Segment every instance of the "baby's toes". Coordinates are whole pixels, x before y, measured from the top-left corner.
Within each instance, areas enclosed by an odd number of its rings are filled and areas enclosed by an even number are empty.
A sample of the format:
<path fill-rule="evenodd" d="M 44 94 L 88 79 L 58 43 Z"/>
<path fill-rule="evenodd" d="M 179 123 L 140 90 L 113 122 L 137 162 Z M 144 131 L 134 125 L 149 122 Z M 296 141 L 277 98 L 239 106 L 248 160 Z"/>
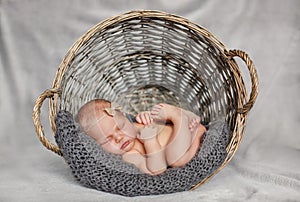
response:
<path fill-rule="evenodd" d="M 188 127 L 191 133 L 192 132 L 193 132 L 195 127 L 194 126 L 193 122 L 190 122 L 188 126 Z"/>
<path fill-rule="evenodd" d="M 155 105 L 152 110 L 151 112 L 151 116 L 155 119 L 159 121 L 165 121 L 167 119 L 167 115 L 165 111 L 164 112 L 164 108 L 160 105 Z"/>
<path fill-rule="evenodd" d="M 152 108 L 151 113 L 156 114 L 157 114 L 161 113 L 162 109 L 162 106 L 158 105 L 156 105 Z"/>
<path fill-rule="evenodd" d="M 201 118 L 198 116 L 196 116 L 195 120 L 197 124 L 201 124 L 200 123 Z"/>
<path fill-rule="evenodd" d="M 196 117 L 195 117 L 191 120 L 194 124 L 198 125 L 196 124 L 200 124 L 200 117 L 198 116 Z"/>
<path fill-rule="evenodd" d="M 152 109 L 150 113 L 151 116 L 153 117 L 157 117 L 159 115 L 159 111 L 155 110 L 157 109 Z"/>
<path fill-rule="evenodd" d="M 197 119 L 193 119 L 193 121 L 192 119 L 190 125 L 191 131 L 195 131 L 195 130 L 199 125 L 199 123 Z"/>
<path fill-rule="evenodd" d="M 152 111 L 154 111 L 158 112 L 162 110 L 163 106 L 159 104 L 158 104 L 154 106 L 153 105 Z"/>

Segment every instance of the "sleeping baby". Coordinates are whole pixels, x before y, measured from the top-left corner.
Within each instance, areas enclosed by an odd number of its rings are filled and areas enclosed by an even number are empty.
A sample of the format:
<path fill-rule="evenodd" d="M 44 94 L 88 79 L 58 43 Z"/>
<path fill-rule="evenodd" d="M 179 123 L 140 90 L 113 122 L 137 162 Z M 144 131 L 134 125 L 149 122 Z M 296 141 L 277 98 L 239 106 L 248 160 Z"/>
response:
<path fill-rule="evenodd" d="M 206 132 L 206 128 L 200 123 L 200 117 L 193 113 L 175 106 L 163 103 L 155 105 L 151 111 L 141 112 L 135 117 L 135 121 L 132 122 L 121 112 L 119 107 L 108 101 L 103 99 L 95 99 L 87 103 L 81 107 L 77 115 L 76 119 L 84 132 L 93 138 L 105 151 L 116 154 L 121 155 L 123 160 L 134 165 L 143 172 L 152 175 L 157 175 L 163 173 L 169 167 L 182 167 L 194 157 L 200 146 L 202 135 Z"/>

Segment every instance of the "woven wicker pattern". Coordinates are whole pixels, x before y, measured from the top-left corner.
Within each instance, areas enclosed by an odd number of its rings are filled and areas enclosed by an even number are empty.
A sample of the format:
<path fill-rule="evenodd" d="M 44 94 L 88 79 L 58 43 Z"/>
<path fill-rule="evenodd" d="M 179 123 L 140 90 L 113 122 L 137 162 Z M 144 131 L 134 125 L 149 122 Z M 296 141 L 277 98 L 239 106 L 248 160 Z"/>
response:
<path fill-rule="evenodd" d="M 96 33 L 79 49 L 64 76 L 61 89 L 63 89 L 60 107 L 75 114 L 81 105 L 94 98 L 104 98 L 116 102 L 120 102 L 121 106 L 127 107 L 127 111 L 133 113 L 143 110 L 147 110 L 155 104 L 161 102 L 170 102 L 193 111 L 201 116 L 203 121 L 208 122 L 217 117 L 233 114 L 232 110 L 236 109 L 237 101 L 233 92 L 238 91 L 235 87 L 232 72 L 227 71 L 229 65 L 218 49 L 212 46 L 209 41 L 194 31 L 187 28 L 178 23 L 161 18 L 139 17 L 114 24 Z"/>
<path fill-rule="evenodd" d="M 58 147 L 47 140 L 40 122 L 40 109 L 43 102 L 46 98 L 51 98 L 49 111 L 50 123 L 55 133 L 55 117 L 58 110 L 63 109 L 75 114 L 82 105 L 93 98 L 103 98 L 119 103 L 128 112 L 133 114 L 143 110 L 147 110 L 156 103 L 165 102 L 178 105 L 201 116 L 203 122 L 207 123 L 217 119 L 224 118 L 233 132 L 231 141 L 227 149 L 228 155 L 226 160 L 219 170 L 228 163 L 239 146 L 244 130 L 248 113 L 255 102 L 258 92 L 257 88 L 258 84 L 256 71 L 252 61 L 245 52 L 237 50 L 229 50 L 211 33 L 202 27 L 178 16 L 156 11 L 134 11 L 105 20 L 94 26 L 75 43 L 67 53 L 58 70 L 53 83 L 52 89 L 47 90 L 37 99 L 34 109 L 33 118 L 38 136 L 45 147 L 61 155 Z M 243 79 L 238 66 L 233 57 L 240 57 L 245 63 L 249 70 L 252 83 L 250 97 L 248 98 Z M 208 178 L 202 181 L 199 185 L 209 179 Z"/>

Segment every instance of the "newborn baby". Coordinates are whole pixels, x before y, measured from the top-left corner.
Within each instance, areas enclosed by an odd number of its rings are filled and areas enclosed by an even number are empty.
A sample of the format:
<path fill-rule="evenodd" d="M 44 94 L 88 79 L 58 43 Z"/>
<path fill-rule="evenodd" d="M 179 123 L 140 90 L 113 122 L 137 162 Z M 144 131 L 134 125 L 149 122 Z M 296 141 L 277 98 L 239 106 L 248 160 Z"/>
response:
<path fill-rule="evenodd" d="M 143 172 L 152 175 L 157 175 L 162 173 L 166 170 L 168 166 L 173 167 L 178 167 L 183 166 L 193 158 L 201 144 L 201 138 L 207 129 L 200 123 L 200 117 L 191 112 L 172 105 L 163 103 L 154 106 L 151 111 L 143 112 L 139 113 L 136 117 L 136 122 L 131 123 L 124 113 L 122 113 L 119 108 L 114 106 L 109 101 L 102 99 L 95 99 L 82 106 L 79 111 L 76 118 L 83 131 L 94 139 L 105 151 L 116 154 L 121 155 L 124 161 L 133 164 Z"/>

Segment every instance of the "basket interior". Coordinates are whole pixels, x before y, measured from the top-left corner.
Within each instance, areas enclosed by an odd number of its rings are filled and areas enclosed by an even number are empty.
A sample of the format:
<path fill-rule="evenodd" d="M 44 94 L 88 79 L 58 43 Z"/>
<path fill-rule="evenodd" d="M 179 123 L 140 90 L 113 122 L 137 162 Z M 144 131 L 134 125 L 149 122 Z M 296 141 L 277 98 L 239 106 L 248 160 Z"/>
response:
<path fill-rule="evenodd" d="M 96 30 L 94 34 L 78 49 L 65 71 L 61 84 L 62 91 L 59 109 L 64 109 L 76 114 L 80 107 L 88 101 L 97 98 L 103 98 L 120 104 L 125 111 L 134 114 L 144 110 L 150 110 L 155 103 L 165 102 L 176 105 L 199 114 L 205 124 L 216 119 L 224 118 L 233 127 L 236 114 L 238 96 L 233 74 L 227 60 L 217 47 L 208 38 L 180 23 L 162 18 L 152 17 L 136 17 L 114 23 L 103 29 Z"/>

